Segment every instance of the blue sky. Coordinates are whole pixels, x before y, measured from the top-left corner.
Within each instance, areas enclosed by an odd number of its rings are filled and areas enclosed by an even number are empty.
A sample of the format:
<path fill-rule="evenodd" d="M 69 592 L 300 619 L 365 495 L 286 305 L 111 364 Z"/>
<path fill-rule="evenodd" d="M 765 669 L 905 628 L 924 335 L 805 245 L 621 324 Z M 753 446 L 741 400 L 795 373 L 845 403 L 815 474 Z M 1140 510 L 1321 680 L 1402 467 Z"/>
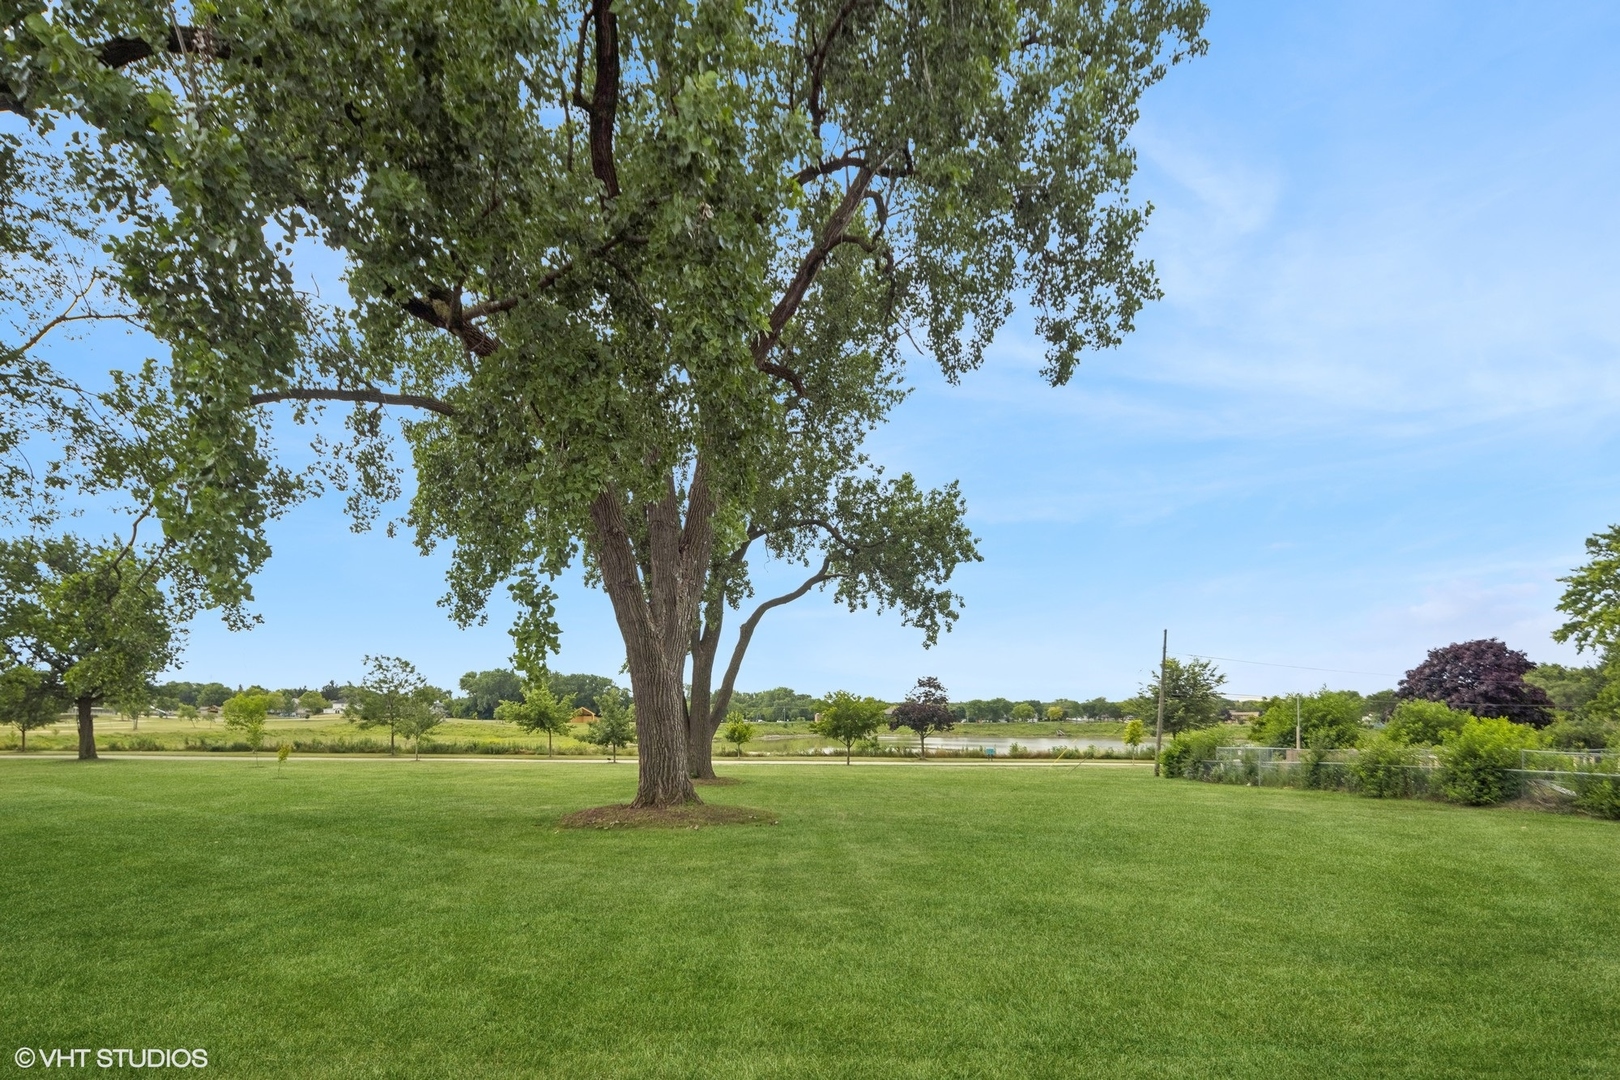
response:
<path fill-rule="evenodd" d="M 1137 195 L 1156 204 L 1143 251 L 1157 262 L 1165 292 L 1121 349 L 1090 357 L 1067 388 L 1044 387 L 1026 317 L 1007 327 L 985 368 L 953 388 L 921 364 L 910 372 L 916 392 L 873 442 L 876 459 L 934 484 L 960 478 L 986 560 L 957 576 L 968 603 L 958 628 L 931 652 L 893 616 L 850 615 L 815 594 L 766 618 L 743 671 L 742 688 L 850 689 L 895 699 L 921 674 L 938 674 L 957 697 L 1129 695 L 1156 664 L 1161 629 L 1169 628 L 1171 651 L 1263 663 L 1220 662 L 1235 693 L 1390 686 L 1432 646 L 1495 635 L 1542 661 L 1574 658 L 1550 640 L 1561 576 L 1580 560 L 1582 538 L 1620 519 L 1616 418 L 1620 416 L 1620 211 L 1617 207 L 1620 5 L 1592 3 L 1213 3 L 1209 56 L 1177 69 L 1143 103 Z M 337 499 L 301 508 L 274 528 L 275 557 L 256 585 L 262 627 L 236 635 L 206 617 L 193 628 L 184 677 L 287 685 L 357 677 L 362 653 L 402 654 L 445 685 L 467 670 L 505 663 L 507 610 L 494 608 L 489 625 L 462 632 L 436 606 L 445 560 L 419 557 L 407 541 L 350 533 Z M 561 671 L 617 672 L 623 653 L 604 597 L 565 581 Z M 797 583 L 791 567 L 767 572 L 762 596 Z"/>

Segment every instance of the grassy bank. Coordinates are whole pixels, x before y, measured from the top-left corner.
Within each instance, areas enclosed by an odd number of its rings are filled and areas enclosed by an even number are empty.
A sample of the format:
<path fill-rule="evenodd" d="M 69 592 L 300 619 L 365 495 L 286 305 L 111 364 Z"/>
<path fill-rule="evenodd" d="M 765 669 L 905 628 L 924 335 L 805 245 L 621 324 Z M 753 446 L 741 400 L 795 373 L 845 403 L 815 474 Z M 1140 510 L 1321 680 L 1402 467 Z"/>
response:
<path fill-rule="evenodd" d="M 1612 822 L 1155 780 L 1143 768 L 777 767 L 736 769 L 742 783 L 703 791 L 709 801 L 769 809 L 779 825 L 631 832 L 558 830 L 563 813 L 629 796 L 635 766 L 553 766 L 529 762 L 290 762 L 284 774 L 235 759 L 189 762 L 0 760 L 0 816 L 6 823 L 0 1011 L 15 1046 L 208 1047 L 210 1076 L 1026 1077 L 1031 1076 L 1609 1076 L 1620 1073 L 1620 871 Z"/>
<path fill-rule="evenodd" d="M 136 724 L 118 716 L 98 715 L 95 720 L 98 749 L 110 752 L 247 752 L 241 734 L 228 729 L 216 719 L 182 720 L 171 717 L 145 717 Z M 477 720 L 447 720 L 423 742 L 423 753 L 462 754 L 602 756 L 602 749 L 584 742 L 584 725 L 571 725 L 570 733 L 556 736 L 548 752 L 548 741 L 510 724 Z M 304 718 L 272 718 L 267 721 L 265 745 L 272 752 L 284 741 L 301 753 L 388 753 L 388 730 L 381 728 L 363 729 L 335 714 Z M 1054 736 L 1072 738 L 1078 750 L 1090 739 L 1117 739 L 1123 726 L 1114 722 L 1078 723 L 1037 723 L 1019 724 L 963 724 L 948 737 L 1025 739 Z M 760 724 L 745 751 L 750 756 L 795 756 L 842 749 L 842 745 L 815 735 L 806 722 Z M 73 718 L 65 715 L 57 725 L 27 733 L 28 752 L 75 751 L 78 743 Z M 916 737 L 906 730 L 895 733 L 883 730 L 881 753 L 898 755 L 915 747 Z M 18 750 L 21 741 L 15 728 L 0 728 L 0 753 Z M 735 756 L 736 748 L 717 736 L 713 749 L 717 757 Z M 396 750 L 409 753 L 409 743 L 398 739 Z M 634 744 L 621 750 L 621 756 L 635 756 Z"/>

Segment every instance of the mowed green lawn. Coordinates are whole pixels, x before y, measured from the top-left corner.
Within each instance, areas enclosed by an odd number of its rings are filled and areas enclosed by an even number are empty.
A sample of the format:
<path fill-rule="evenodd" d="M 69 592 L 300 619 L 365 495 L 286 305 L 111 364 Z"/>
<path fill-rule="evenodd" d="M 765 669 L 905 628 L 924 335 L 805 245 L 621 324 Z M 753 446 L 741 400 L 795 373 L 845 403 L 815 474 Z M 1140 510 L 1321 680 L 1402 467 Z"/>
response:
<path fill-rule="evenodd" d="M 1277 1076 L 1616 1077 L 1620 1062 L 1620 824 L 1571 817 L 1159 780 L 1139 767 L 740 766 L 740 785 L 705 789 L 705 799 L 772 809 L 780 824 L 677 831 L 562 831 L 554 823 L 566 811 L 629 798 L 635 765 L 308 760 L 256 767 L 245 761 L 35 761 L 0 761 L 0 1059 L 11 1076 L 13 1047 L 207 1047 L 210 1075 L 448 1077 L 1178 1077 Z"/>

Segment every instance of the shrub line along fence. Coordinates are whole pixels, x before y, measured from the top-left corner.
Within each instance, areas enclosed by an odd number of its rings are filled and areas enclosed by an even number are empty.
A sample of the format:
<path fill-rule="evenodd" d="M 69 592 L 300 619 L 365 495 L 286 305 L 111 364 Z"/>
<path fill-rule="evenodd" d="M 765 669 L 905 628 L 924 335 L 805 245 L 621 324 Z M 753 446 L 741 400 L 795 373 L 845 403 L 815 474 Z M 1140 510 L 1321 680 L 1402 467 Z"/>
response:
<path fill-rule="evenodd" d="M 1448 762 L 1436 748 L 1384 747 L 1377 750 L 1303 750 L 1258 746 L 1214 746 L 1214 757 L 1194 760 L 1181 767 L 1180 774 L 1190 779 L 1219 783 L 1350 791 L 1375 797 L 1437 798 L 1482 806 L 1520 798 L 1538 809 L 1581 810 L 1605 818 L 1620 818 L 1620 754 L 1615 751 L 1518 749 L 1516 768 L 1510 755 L 1496 761 Z"/>

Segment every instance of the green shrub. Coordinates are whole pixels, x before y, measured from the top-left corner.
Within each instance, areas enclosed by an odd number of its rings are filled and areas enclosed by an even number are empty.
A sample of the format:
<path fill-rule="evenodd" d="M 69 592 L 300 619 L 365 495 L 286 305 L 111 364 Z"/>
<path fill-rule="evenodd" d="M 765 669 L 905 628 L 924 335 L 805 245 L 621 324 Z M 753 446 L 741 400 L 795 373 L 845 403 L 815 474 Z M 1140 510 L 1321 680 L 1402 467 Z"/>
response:
<path fill-rule="evenodd" d="M 1522 778 L 1513 771 L 1520 768 L 1521 750 L 1537 745 L 1535 729 L 1499 718 L 1470 719 L 1459 731 L 1447 733 L 1440 751 L 1439 783 L 1442 792 L 1448 800 L 1473 805 L 1495 804 L 1516 796 L 1522 791 Z"/>
<path fill-rule="evenodd" d="M 1362 729 L 1360 723 L 1366 708 L 1364 699 L 1357 692 L 1324 690 L 1298 699 L 1297 708 L 1300 734 L 1305 744 L 1325 749 L 1354 746 Z M 1252 737 L 1258 744 L 1279 747 L 1293 747 L 1296 739 L 1296 701 L 1292 698 L 1279 698 L 1252 724 Z"/>
<path fill-rule="evenodd" d="M 1597 816 L 1612 819 L 1620 819 L 1620 777 L 1612 773 L 1607 774 L 1593 773 L 1584 778 L 1574 804 L 1579 809 Z"/>
<path fill-rule="evenodd" d="M 1187 777 L 1194 763 L 1215 759 L 1217 747 L 1233 744 L 1236 740 L 1235 735 L 1223 726 L 1184 731 L 1174 736 L 1162 751 L 1160 762 L 1162 774 L 1167 777 Z"/>
<path fill-rule="evenodd" d="M 1359 791 L 1368 796 L 1378 798 L 1401 797 L 1409 794 L 1411 766 L 1417 764 L 1418 752 L 1385 733 L 1366 738 L 1350 766 L 1350 771 Z"/>
<path fill-rule="evenodd" d="M 1612 736 L 1611 725 L 1597 718 L 1560 713 L 1557 721 L 1543 730 L 1543 737 L 1550 748 L 1565 750 L 1602 749 L 1607 746 Z"/>
<path fill-rule="evenodd" d="M 1395 709 L 1384 731 L 1391 740 L 1415 746 L 1431 746 L 1441 744 L 1448 733 L 1458 733 L 1473 716 L 1468 712 L 1452 709 L 1443 703 L 1425 700 L 1407 700 L 1400 703 Z"/>

